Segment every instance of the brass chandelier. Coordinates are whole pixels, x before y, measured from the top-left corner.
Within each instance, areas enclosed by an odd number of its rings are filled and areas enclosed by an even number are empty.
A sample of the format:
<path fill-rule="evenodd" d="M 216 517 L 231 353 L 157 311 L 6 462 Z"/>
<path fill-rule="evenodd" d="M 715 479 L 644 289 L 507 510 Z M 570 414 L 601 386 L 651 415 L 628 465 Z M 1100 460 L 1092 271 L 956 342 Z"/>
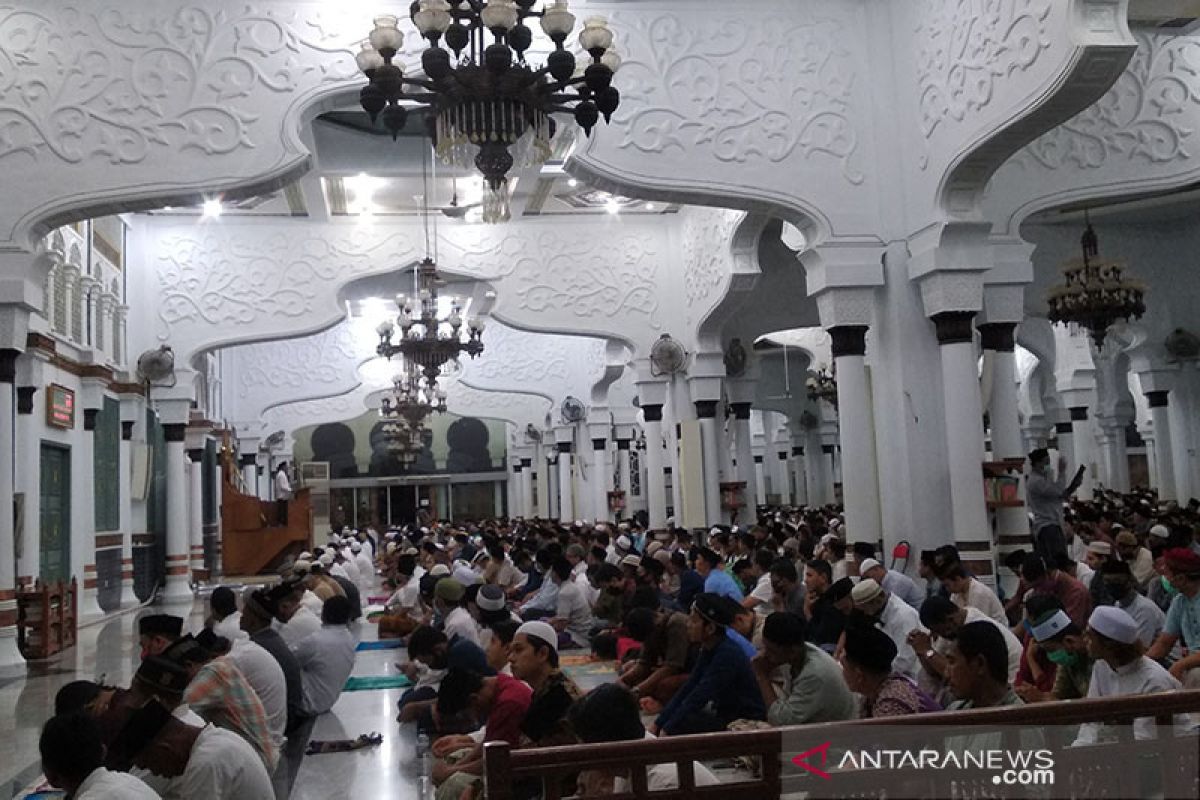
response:
<path fill-rule="evenodd" d="M 556 127 L 552 114 L 569 112 L 588 136 L 602 114 L 607 123 L 620 103 L 620 93 L 611 83 L 621 59 L 612 49 L 613 36 L 602 17 L 587 18 L 578 41 L 590 61 L 580 70 L 575 55 L 564 46 L 576 23 L 564 0 L 546 0 L 543 11 L 534 11 L 536 0 L 414 0 L 408 16 L 428 45 L 421 58 L 424 77 L 409 77 L 394 60 L 405 39 L 395 16 L 375 17 L 375 26 L 355 61 L 369 82 L 360 92 L 360 103 L 373 122 L 379 117 L 394 139 L 407 123 L 406 102 L 430 107 L 429 128 L 437 152 L 447 163 L 480 170 L 486 182 L 485 221 L 501 221 L 507 214 L 507 175 L 513 167 L 535 166 L 548 160 Z M 539 17 L 542 30 L 554 45 L 543 66 L 535 67 L 525 60 L 534 36 L 526 21 Z"/>
<path fill-rule="evenodd" d="M 1100 260 L 1098 238 L 1085 213 L 1086 229 L 1081 239 L 1082 259 L 1071 259 L 1063 265 L 1064 283 L 1051 287 L 1047 293 L 1048 317 L 1052 323 L 1076 324 L 1088 330 L 1097 348 L 1102 346 L 1108 327 L 1119 321 L 1139 318 L 1145 313 L 1144 286 L 1124 276 L 1124 267 L 1120 262 Z"/>
<path fill-rule="evenodd" d="M 381 416 L 385 421 L 382 429 L 388 451 L 399 459 L 404 466 L 411 466 L 424 447 L 425 420 L 434 412 L 445 413 L 447 392 L 439 387 L 421 385 L 420 376 L 414 369 L 406 373 L 398 373 L 393 379 L 393 396 L 383 396 L 381 403 Z"/>

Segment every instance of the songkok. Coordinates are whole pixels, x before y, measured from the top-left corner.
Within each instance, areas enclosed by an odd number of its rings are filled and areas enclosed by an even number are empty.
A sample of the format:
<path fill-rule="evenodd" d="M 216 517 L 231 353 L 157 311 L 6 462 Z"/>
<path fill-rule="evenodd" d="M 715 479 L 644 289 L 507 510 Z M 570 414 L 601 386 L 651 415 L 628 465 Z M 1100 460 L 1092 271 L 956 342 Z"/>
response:
<path fill-rule="evenodd" d="M 1138 541 L 1135 535 L 1128 531 L 1122 531 L 1116 538 L 1116 542 L 1118 545 L 1131 546 L 1138 546 Z"/>
<path fill-rule="evenodd" d="M 1124 644 L 1131 644 L 1138 640 L 1138 626 L 1134 619 L 1125 611 L 1115 606 L 1098 606 L 1093 610 L 1088 623 L 1091 628 L 1098 633 L 1108 638 Z"/>
<path fill-rule="evenodd" d="M 447 602 L 455 603 L 460 602 L 464 594 L 465 589 L 462 583 L 452 578 L 443 578 L 435 585 L 435 597 L 439 598 Z"/>
<path fill-rule="evenodd" d="M 639 566 L 641 562 L 641 558 L 638 555 L 630 554 L 623 557 L 620 563 L 623 566 Z"/>
<path fill-rule="evenodd" d="M 732 624 L 734 617 L 729 606 L 722 602 L 723 596 L 711 593 L 702 593 L 697 595 L 693 603 L 693 608 L 701 617 L 714 624 L 725 627 Z"/>
<path fill-rule="evenodd" d="M 481 611 L 498 611 L 504 609 L 506 605 L 504 593 L 500 586 L 492 584 L 487 584 L 480 588 L 476 598 L 476 603 Z"/>
<path fill-rule="evenodd" d="M 875 580 L 868 578 L 864 578 L 855 585 L 851 592 L 851 598 L 856 605 L 860 605 L 871 601 L 882 595 L 883 590 Z"/>
<path fill-rule="evenodd" d="M 139 635 L 152 636 L 156 635 L 174 639 L 178 638 L 182 631 L 183 621 L 182 617 L 164 614 L 154 614 L 142 617 L 139 621 Z"/>
<path fill-rule="evenodd" d="M 1097 540 L 1087 544 L 1087 550 L 1098 555 L 1107 556 L 1111 555 L 1112 551 L 1112 545 L 1105 541 Z"/>
<path fill-rule="evenodd" d="M 1032 626 L 1031 631 L 1036 641 L 1043 642 L 1053 639 L 1071 624 L 1071 620 L 1063 610 L 1059 609 L 1042 617 Z"/>
<path fill-rule="evenodd" d="M 448 566 L 444 564 L 435 564 L 427 573 L 435 577 L 446 577 L 450 576 L 451 572 Z"/>
<path fill-rule="evenodd" d="M 1188 575 L 1200 575 L 1200 556 L 1189 548 L 1171 548 L 1164 553 L 1164 565 L 1172 571 Z"/>
<path fill-rule="evenodd" d="M 1160 524 L 1156 524 L 1149 529 L 1149 535 L 1158 538 L 1166 539 L 1170 537 L 1170 530 L 1164 525 Z"/>
<path fill-rule="evenodd" d="M 618 549 L 627 550 L 632 547 L 632 540 L 627 536 L 623 534 L 618 536 L 615 544 Z"/>
<path fill-rule="evenodd" d="M 177 695 L 182 695 L 191 679 L 189 672 L 178 661 L 162 656 L 151 656 L 146 657 L 141 663 L 135 675 L 135 680 L 145 684 L 151 689 L 166 693 Z"/>
<path fill-rule="evenodd" d="M 523 623 L 519 626 L 514 635 L 523 635 L 535 637 L 545 642 L 557 653 L 558 651 L 558 635 L 554 628 L 548 623 L 541 621 L 532 621 Z"/>
<path fill-rule="evenodd" d="M 882 564 L 877 560 L 873 558 L 866 558 L 859 564 L 860 574 L 864 574 L 875 568 L 882 567 Z"/>

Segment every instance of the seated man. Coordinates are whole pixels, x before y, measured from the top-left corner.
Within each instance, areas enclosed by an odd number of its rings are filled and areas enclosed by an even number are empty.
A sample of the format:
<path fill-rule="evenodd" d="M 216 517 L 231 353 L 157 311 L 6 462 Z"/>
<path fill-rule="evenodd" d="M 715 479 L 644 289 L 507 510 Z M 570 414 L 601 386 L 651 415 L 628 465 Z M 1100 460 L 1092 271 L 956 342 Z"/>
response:
<path fill-rule="evenodd" d="M 630 611 L 625 620 L 625 629 L 631 638 L 641 643 L 641 651 L 636 661 L 631 661 L 623 667 L 618 680 L 646 705 L 647 700 L 653 701 L 661 709 L 688 680 L 688 671 L 695 657 L 695 651 L 689 637 L 688 616 L 680 612 L 639 608 Z"/>
<path fill-rule="evenodd" d="M 861 697 L 860 718 L 900 716 L 943 710 L 940 705 L 916 685 L 914 680 L 891 670 L 897 652 L 894 642 L 883 632 L 874 627 L 856 626 L 847 631 L 842 659 L 843 676 L 849 689 Z"/>
<path fill-rule="evenodd" d="M 292 586 L 291 591 L 278 590 L 275 615 L 276 629 L 286 645 L 293 649 L 304 639 L 318 631 L 321 626 L 320 611 L 325 601 L 318 601 L 318 611 L 314 612 L 305 601 L 306 596 L 316 597 L 302 581 Z"/>
<path fill-rule="evenodd" d="M 234 642 L 247 638 L 246 633 L 240 629 L 240 613 L 237 609 L 237 599 L 233 590 L 225 585 L 214 588 L 209 600 L 210 604 L 211 615 L 204 625 L 217 635 Z"/>
<path fill-rule="evenodd" d="M 284 733 L 294 733 L 306 719 L 303 708 L 303 695 L 301 671 L 295 656 L 278 631 L 271 627 L 271 621 L 278 612 L 280 598 L 294 593 L 294 587 L 290 588 L 284 583 L 270 591 L 256 590 L 247 595 L 241 617 L 241 627 L 249 636 L 250 641 L 268 653 L 279 667 L 284 683 L 285 723 Z"/>
<path fill-rule="evenodd" d="M 415 630 L 409 638 L 408 655 L 412 661 L 396 666 L 415 683 L 418 679 L 418 663 L 438 672 L 454 669 L 473 672 L 487 677 L 495 673 L 489 666 L 485 653 L 474 643 L 461 637 L 448 638 L 444 633 L 430 626 L 425 626 Z M 424 685 L 407 691 L 399 700 L 399 723 L 418 721 L 423 728 L 432 728 L 432 718 L 429 713 L 436 701 L 438 693 L 436 686 Z M 438 728 L 444 733 L 458 731 Z"/>
<path fill-rule="evenodd" d="M 1124 561 L 1110 560 L 1104 564 L 1101 575 L 1107 586 L 1107 592 L 1114 600 L 1115 606 L 1123 610 L 1133 618 L 1138 626 L 1139 639 L 1145 647 L 1149 648 L 1161 632 L 1165 624 L 1166 615 L 1157 605 L 1138 591 L 1136 579 L 1131 570 L 1130 564 Z"/>
<path fill-rule="evenodd" d="M 871 578 L 881 585 L 884 590 L 896 596 L 914 608 L 919 609 L 924 598 L 924 593 L 911 578 L 898 570 L 885 568 L 880 562 L 873 558 L 866 558 L 859 565 L 860 575 L 865 578 Z"/>
<path fill-rule="evenodd" d="M 157 800 L 160 796 L 142 781 L 127 773 L 110 771 L 103 766 L 105 752 L 100 730 L 95 720 L 86 714 L 78 712 L 74 714 L 56 716 L 47 721 L 40 736 L 39 747 L 43 771 L 49 784 L 64 791 L 72 800 L 105 800 L 109 798 L 124 800 Z"/>
<path fill-rule="evenodd" d="M 437 710 L 440 715 L 457 715 L 470 711 L 479 719 L 486 719 L 482 741 L 477 742 L 466 736 L 445 736 L 435 740 L 432 752 L 436 759 L 431 776 L 437 787 L 437 800 L 459 800 L 465 792 L 479 785 L 482 775 L 484 743 L 503 740 L 513 747 L 519 746 L 521 739 L 521 726 L 531 705 L 532 691 L 523 681 L 503 674 L 487 677 L 468 671 L 450 670 L 442 681 L 438 693 Z"/>
<path fill-rule="evenodd" d="M 767 722 L 774 726 L 783 726 L 853 719 L 856 715 L 856 703 L 845 683 L 841 669 L 829 654 L 805 640 L 805 624 L 802 617 L 788 612 L 776 612 L 767 617 L 763 631 L 764 650 L 751 662 L 762 697 L 767 706 Z M 777 692 L 774 681 L 777 673 L 782 673 L 782 690 Z"/>
<path fill-rule="evenodd" d="M 165 800 L 274 800 L 274 793 L 268 773 L 260 758 L 243 738 L 234 733 L 210 724 L 202 728 L 190 726 L 174 718 L 169 710 L 155 699 L 137 707 L 131 704 L 129 694 L 125 693 L 106 708 L 97 720 L 102 731 L 108 732 L 106 766 L 117 771 L 129 771 L 135 768 L 154 778 L 160 795 Z"/>
<path fill-rule="evenodd" d="M 695 568 L 697 572 L 704 580 L 703 593 L 722 595 L 740 603 L 744 597 L 743 593 L 729 574 L 722 569 L 722 558 L 713 550 L 703 546 L 697 552 L 695 560 Z"/>
<path fill-rule="evenodd" d="M 584 743 L 601 743 L 638 740 L 652 737 L 642 725 L 638 705 L 634 696 L 620 684 L 608 683 L 595 688 L 571 707 L 569 715 L 570 724 Z M 629 770 L 620 768 L 608 770 L 588 770 L 579 775 L 579 795 L 591 797 L 630 792 Z M 652 792 L 679 788 L 677 769 L 674 763 L 652 765 L 646 769 L 647 789 Z M 695 786 L 711 786 L 719 783 L 716 777 L 700 763 L 692 763 Z"/>
<path fill-rule="evenodd" d="M 909 634 L 915 631 L 925 631 L 920 622 L 918 612 L 895 596 L 885 592 L 873 579 L 863 578 L 853 587 L 851 595 L 858 618 L 857 623 L 872 624 L 890 636 L 897 647 L 898 655 L 894 665 L 895 670 L 915 679 L 919 668 L 918 658 L 909 640 Z"/>
<path fill-rule="evenodd" d="M 1165 580 L 1176 592 L 1167 611 L 1163 631 L 1147 654 L 1151 659 L 1162 660 L 1171 652 L 1177 643 L 1182 643 L 1186 655 L 1173 663 L 1169 672 L 1189 689 L 1200 688 L 1200 555 L 1185 546 L 1166 550 L 1163 559 Z"/>
<path fill-rule="evenodd" d="M 547 622 L 531 621 L 522 624 L 517 630 L 510 646 L 508 660 L 513 676 L 525 682 L 533 691 L 530 706 L 521 725 L 522 738 L 521 745 L 541 747 L 575 743 L 577 739 L 566 723 L 566 711 L 582 694 L 573 680 L 560 671 L 556 632 Z"/>
<path fill-rule="evenodd" d="M 924 670 L 939 684 L 944 683 L 947 673 L 946 655 L 952 646 L 953 640 L 963 625 L 977 621 L 996 625 L 1005 641 L 1008 653 L 1009 683 L 1015 680 L 1020 664 L 1023 648 L 1021 643 L 1006 626 L 995 622 L 974 606 L 960 606 L 940 596 L 934 596 L 925 600 L 920 611 L 920 620 L 930 631 L 914 631 L 909 636 L 909 641 L 917 655 Z"/>
<path fill-rule="evenodd" d="M 772 609 L 776 611 L 785 611 L 804 616 L 806 605 L 806 595 L 807 581 L 801 582 L 794 563 L 787 559 L 776 559 L 769 567 L 769 578 L 772 591 Z"/>
<path fill-rule="evenodd" d="M 1008 682 L 1008 661 L 1007 648 L 997 627 L 986 622 L 974 622 L 965 625 L 959 630 L 948 656 L 948 684 L 956 699 L 947 710 L 974 709 L 1024 704 L 1014 692 Z"/>
<path fill-rule="evenodd" d="M 593 615 L 596 624 L 606 630 L 620 627 L 626 609 L 625 582 L 620 568 L 611 564 L 605 563 L 597 567 L 593 579 L 599 594 L 593 608 Z"/>
<path fill-rule="evenodd" d="M 1159 664 L 1144 656 L 1136 622 L 1127 612 L 1112 606 L 1100 606 L 1093 610 L 1085 636 L 1089 654 L 1095 661 L 1087 695 L 1089 699 L 1148 694 L 1181 689 L 1183 685 Z M 1074 745 L 1093 744 L 1106 739 L 1115 741 L 1115 735 L 1109 736 L 1103 723 L 1089 722 L 1081 725 Z M 1139 740 L 1157 738 L 1154 718 L 1138 718 L 1133 722 L 1134 737 Z M 1175 715 L 1176 735 L 1184 733 L 1187 727 L 1187 715 Z"/>
<path fill-rule="evenodd" d="M 391 595 L 385 604 L 384 610 L 377 620 L 380 639 L 393 638 L 402 638 L 410 633 L 423 622 L 425 615 L 420 599 L 419 582 L 414 576 L 416 569 L 415 559 L 411 556 L 401 556 L 398 561 L 394 577 L 390 579 L 394 588 Z"/>
<path fill-rule="evenodd" d="M 740 647 L 726 636 L 726 629 L 733 621 L 732 610 L 716 595 L 704 593 L 696 597 L 688 622 L 689 639 L 700 647 L 700 653 L 687 682 L 678 691 L 650 728 L 651 733 L 671 735 L 725 730 L 729 723 L 739 719 L 764 720 L 766 712 L 758 685 L 747 657 Z"/>
<path fill-rule="evenodd" d="M 1027 684 L 1021 688 L 1021 697 L 1028 702 L 1079 699 L 1087 696 L 1092 668 L 1092 663 L 1082 631 L 1073 623 L 1064 610 L 1059 609 L 1042 615 L 1031 624 L 1031 633 L 1041 650 L 1056 667 L 1055 681 L 1050 693 L 1042 692 Z"/>
<path fill-rule="evenodd" d="M 353 668 L 355 656 L 355 641 L 347 626 L 351 620 L 352 608 L 350 601 L 344 595 L 336 595 L 324 602 L 321 629 L 303 640 L 293 650 L 301 669 L 305 714 L 318 715 L 330 710 L 338 698 Z"/>
<path fill-rule="evenodd" d="M 180 638 L 182 633 L 183 619 L 177 616 L 162 614 L 152 614 L 141 617 L 138 621 L 140 655 L 143 659 L 151 655 L 160 655 L 171 643 Z"/>
<path fill-rule="evenodd" d="M 558 585 L 555 612 L 549 623 L 560 637 L 556 645 L 565 648 L 579 648 L 588 646 L 594 622 L 591 609 L 579 585 L 571 579 L 572 566 L 565 557 L 559 556 L 552 562 L 549 579 Z"/>
<path fill-rule="evenodd" d="M 1000 625 L 1008 625 L 1007 616 L 1003 606 L 996 594 L 987 586 L 970 574 L 961 562 L 947 564 L 939 574 L 943 586 L 950 595 L 950 599 L 956 606 L 974 608 Z"/>

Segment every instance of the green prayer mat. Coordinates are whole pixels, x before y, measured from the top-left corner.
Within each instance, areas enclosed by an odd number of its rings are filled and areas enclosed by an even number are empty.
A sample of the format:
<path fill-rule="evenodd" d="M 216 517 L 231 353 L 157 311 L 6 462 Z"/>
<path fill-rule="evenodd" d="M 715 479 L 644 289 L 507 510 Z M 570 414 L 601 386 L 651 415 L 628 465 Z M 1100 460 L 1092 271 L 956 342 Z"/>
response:
<path fill-rule="evenodd" d="M 375 690 L 410 687 L 412 683 L 406 675 L 387 675 L 385 676 L 356 676 L 348 678 L 343 691 L 358 691 Z"/>

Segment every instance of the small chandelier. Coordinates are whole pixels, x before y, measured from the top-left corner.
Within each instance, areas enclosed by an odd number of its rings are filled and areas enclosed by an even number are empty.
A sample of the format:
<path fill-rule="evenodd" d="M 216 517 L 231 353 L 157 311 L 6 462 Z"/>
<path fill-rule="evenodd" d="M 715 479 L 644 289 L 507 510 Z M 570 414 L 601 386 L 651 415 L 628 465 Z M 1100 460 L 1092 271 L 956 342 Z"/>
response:
<path fill-rule="evenodd" d="M 1145 311 L 1143 284 L 1124 277 L 1124 268 L 1121 263 L 1101 260 L 1099 256 L 1098 238 L 1085 212 L 1086 229 L 1081 239 L 1082 259 L 1073 259 L 1063 264 L 1064 282 L 1049 289 L 1047 293 L 1048 317 L 1052 323 L 1076 324 L 1088 330 L 1097 348 L 1102 346 L 1107 329 L 1118 321 L 1141 318 Z"/>
<path fill-rule="evenodd" d="M 411 467 L 425 446 L 423 436 L 425 430 L 423 426 L 419 425 L 415 428 L 410 428 L 403 420 L 393 419 L 387 419 L 381 427 L 381 431 L 387 452 L 394 457 L 406 468 Z"/>
<path fill-rule="evenodd" d="M 806 387 L 807 395 L 810 400 L 817 401 L 823 400 L 837 407 L 837 387 L 836 374 L 828 369 L 822 364 L 816 372 L 810 372 L 806 380 Z"/>
<path fill-rule="evenodd" d="M 622 60 L 612 49 L 613 36 L 602 16 L 587 19 L 578 41 L 591 60 L 578 74 L 576 56 L 563 45 L 576 23 L 564 0 L 547 0 L 543 11 L 532 10 L 539 0 L 439 0 L 413 0 L 409 16 L 420 35 L 430 43 L 421 58 L 424 78 L 407 77 L 393 60 L 404 43 L 394 15 L 375 17 L 375 26 L 355 61 L 370 83 L 361 90 L 360 103 L 373 122 L 379 117 L 394 139 L 405 126 L 408 112 L 402 101 L 431 107 L 430 127 L 437 153 L 448 163 L 470 168 L 472 164 L 483 174 L 493 205 L 507 204 L 507 176 L 512 168 L 540 165 L 549 158 L 556 125 L 551 114 L 570 112 L 588 135 L 602 114 L 607 122 L 620 103 L 620 94 L 611 81 Z M 525 55 L 534 38 L 525 21 L 531 17 L 540 17 L 540 26 L 555 48 L 540 69 L 527 63 Z"/>
<path fill-rule="evenodd" d="M 380 338 L 376 350 L 377 354 L 390 360 L 393 356 L 400 355 L 409 363 L 419 367 L 429 389 L 435 387 L 440 370 L 446 363 L 458 359 L 463 352 L 474 358 L 483 352 L 482 336 L 485 322 L 480 318 L 472 318 L 464 322 L 462 311 L 456 299 L 452 299 L 450 312 L 444 320 L 438 315 L 437 268 L 432 258 L 425 258 L 416 269 L 416 295 L 410 298 L 403 294 L 396 297 L 400 309 L 396 325 L 387 319 L 375 328 Z M 400 333 L 399 340 L 392 342 L 398 324 Z"/>

